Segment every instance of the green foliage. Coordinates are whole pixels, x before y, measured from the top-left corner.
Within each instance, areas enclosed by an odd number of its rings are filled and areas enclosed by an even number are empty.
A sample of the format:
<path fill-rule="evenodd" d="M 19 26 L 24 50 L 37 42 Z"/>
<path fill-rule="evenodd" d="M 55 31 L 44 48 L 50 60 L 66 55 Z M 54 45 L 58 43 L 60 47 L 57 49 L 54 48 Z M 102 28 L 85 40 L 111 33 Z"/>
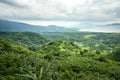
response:
<path fill-rule="evenodd" d="M 12 43 L 4 39 L 0 38 L 0 54 L 9 53 L 18 53 L 22 54 L 20 53 L 25 54 L 33 54 L 35 53 L 31 51 L 24 47 L 12 44 Z"/>
<path fill-rule="evenodd" d="M 19 55 L 13 54 L 9 54 L 5 53 L 7 54 L 0 54 L 0 80 L 15 80 L 18 78 L 13 74 L 17 73 L 21 73 L 20 72 L 19 70 L 21 66 L 23 66 L 20 58 L 19 59 Z"/>
<path fill-rule="evenodd" d="M 45 37 L 51 40 L 56 39 L 68 40 L 69 41 L 74 42 L 78 45 L 83 47 L 87 47 L 92 50 L 98 50 L 102 51 L 105 50 L 109 51 L 111 47 L 112 49 L 113 47 L 113 49 L 118 46 L 120 45 L 120 33 L 99 33 L 85 32 L 61 32 L 63 33 L 55 32 L 45 32 L 47 33 L 43 33 Z"/>
<path fill-rule="evenodd" d="M 15 44 L 26 47 L 31 50 L 34 51 L 36 51 L 38 47 L 47 42 L 48 40 L 41 35 L 37 33 L 29 32 L 0 32 L 0 37 L 4 38 L 14 43 Z"/>
<path fill-rule="evenodd" d="M 13 50 L 13 45 L 11 43 L 4 39 L 0 38 L 0 51 L 1 53 L 7 51 Z"/>
<path fill-rule="evenodd" d="M 39 34 L 27 32 L 23 32 L 17 33 L 18 32 L 12 33 L 9 32 L 5 33 L 5 32 L 1 34 L 0 35 L 4 35 L 4 39 L 0 38 L 0 80 L 119 80 L 120 78 L 120 63 L 119 56 L 120 52 L 119 45 L 118 41 L 114 40 L 110 41 L 111 36 L 116 36 L 113 38 L 118 38 L 119 40 L 119 34 L 98 34 L 94 33 L 88 34 L 90 33 L 84 33 L 78 35 L 78 33 L 63 33 L 61 34 L 63 40 L 53 40 L 48 42 L 43 40 L 43 44 L 41 39 L 41 41 L 37 40 L 42 38 L 36 35 L 40 35 Z M 90 48 L 85 47 L 85 46 L 83 47 L 75 43 L 80 43 L 78 42 L 82 42 L 86 45 L 89 44 Z M 33 51 L 28 50 L 27 47 L 32 45 L 34 47 L 30 47 Z M 96 43 L 99 44 L 99 49 L 95 48 Z M 57 34 L 53 37 L 57 39 L 60 35 Z M 110 38 L 110 39 L 105 40 L 101 40 L 103 39 L 101 38 L 106 39 L 105 37 Z M 107 49 L 101 50 L 101 49 L 105 47 Z M 87 38 L 89 42 L 88 43 L 86 39 Z M 62 35 L 65 34 L 64 38 Z M 13 34 L 17 36 L 12 36 Z M 13 42 L 15 43 L 13 45 L 12 41 Z M 37 52 L 33 52 L 34 50 Z M 88 35 L 85 37 L 86 34 Z M 107 43 L 110 42 L 109 44 Z"/>
<path fill-rule="evenodd" d="M 0 57 L 0 67 L 1 65 L 0 72 L 1 70 L 0 74 L 3 75 L 11 75 L 17 72 L 18 72 L 18 68 L 23 65 L 20 64 L 22 63 L 20 59 L 18 58 L 19 57 L 13 54 L 1 54 Z"/>
<path fill-rule="evenodd" d="M 117 49 L 113 54 L 114 59 L 115 61 L 119 61 L 120 63 L 120 49 Z"/>
<path fill-rule="evenodd" d="M 81 49 L 81 48 L 77 46 L 71 42 L 59 40 L 56 40 L 49 42 L 39 48 L 38 53 L 47 54 L 51 55 L 49 54 L 52 54 L 54 56 L 69 56 L 75 54 L 79 54 L 79 53 Z M 47 55 L 47 56 L 48 56 L 48 55 Z"/>
<path fill-rule="evenodd" d="M 108 58 L 118 62 L 120 62 L 120 48 L 115 49 L 112 53 L 111 53 L 107 55 Z"/>

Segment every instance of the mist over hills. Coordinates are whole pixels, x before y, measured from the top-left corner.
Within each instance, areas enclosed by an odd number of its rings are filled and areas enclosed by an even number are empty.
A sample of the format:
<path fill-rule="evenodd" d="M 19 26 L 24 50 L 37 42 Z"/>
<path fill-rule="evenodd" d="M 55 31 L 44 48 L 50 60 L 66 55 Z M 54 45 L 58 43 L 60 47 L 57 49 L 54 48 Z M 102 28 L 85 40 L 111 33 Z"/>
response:
<path fill-rule="evenodd" d="M 120 33 L 120 23 L 111 23 L 111 24 L 98 24 L 98 25 L 95 25 L 93 24 L 94 25 L 90 24 L 90 25 L 88 25 L 87 24 L 82 26 L 82 25 L 80 26 L 78 31 L 80 31 L 80 32 L 102 32 L 102 33 Z M 87 26 L 86 25 L 87 25 Z"/>

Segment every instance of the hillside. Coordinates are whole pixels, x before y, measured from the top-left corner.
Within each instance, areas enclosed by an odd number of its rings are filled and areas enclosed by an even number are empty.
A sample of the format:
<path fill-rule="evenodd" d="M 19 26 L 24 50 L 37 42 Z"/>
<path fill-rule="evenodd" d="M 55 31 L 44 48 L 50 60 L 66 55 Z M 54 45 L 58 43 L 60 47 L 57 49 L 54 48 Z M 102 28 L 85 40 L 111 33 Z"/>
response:
<path fill-rule="evenodd" d="M 41 35 L 36 33 L 30 32 L 0 32 L 0 37 L 2 37 L 8 40 L 9 40 L 15 44 L 24 46 L 31 50 L 35 51 L 38 47 L 47 42 L 49 41 L 45 38 L 43 38 L 45 37 Z"/>
<path fill-rule="evenodd" d="M 66 56 L 64 55 L 68 56 L 76 54 L 80 54 L 80 52 L 81 48 L 71 42 L 67 41 L 59 40 L 53 40 L 55 41 L 51 41 L 41 46 L 37 52 L 39 53 L 46 54 L 51 54 L 55 56 Z"/>
<path fill-rule="evenodd" d="M 2 38 L 0 38 L 0 54 L 4 54 L 8 53 L 12 54 L 10 53 L 21 54 L 30 54 L 28 55 L 33 54 L 34 54 L 34 52 L 29 50 L 26 48 L 18 45 L 14 45 L 14 44 Z"/>
<path fill-rule="evenodd" d="M 86 80 L 91 79 L 100 80 L 98 79 L 105 80 L 119 80 L 120 78 L 120 63 L 110 60 L 104 56 L 98 53 L 94 56 L 86 55 L 82 55 L 84 54 L 86 54 L 86 51 L 83 51 L 83 53 L 83 54 L 81 54 L 82 49 L 76 45 L 71 42 L 62 40 L 56 40 L 46 43 L 39 48 L 37 52 L 34 52 L 34 55 L 30 54 L 33 53 L 33 52 L 21 46 L 21 48 L 20 49 L 18 45 L 15 45 L 10 42 L 6 40 L 1 38 L 0 41 L 0 50 L 2 54 L 0 54 L 0 67 L 1 65 L 0 72 L 0 79 L 3 80 L 47 80 L 51 79 L 56 80 Z M 89 54 L 93 54 L 89 51 L 88 50 Z"/>

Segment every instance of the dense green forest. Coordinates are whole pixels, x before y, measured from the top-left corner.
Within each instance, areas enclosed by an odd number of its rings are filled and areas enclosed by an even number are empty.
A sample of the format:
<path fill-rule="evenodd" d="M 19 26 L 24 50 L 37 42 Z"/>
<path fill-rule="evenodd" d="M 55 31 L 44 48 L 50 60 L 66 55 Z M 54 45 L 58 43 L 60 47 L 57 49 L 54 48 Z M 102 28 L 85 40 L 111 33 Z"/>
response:
<path fill-rule="evenodd" d="M 0 32 L 0 80 L 119 80 L 120 78 L 120 33 L 100 33 L 80 32 L 44 32 L 40 33 L 26 32 Z"/>

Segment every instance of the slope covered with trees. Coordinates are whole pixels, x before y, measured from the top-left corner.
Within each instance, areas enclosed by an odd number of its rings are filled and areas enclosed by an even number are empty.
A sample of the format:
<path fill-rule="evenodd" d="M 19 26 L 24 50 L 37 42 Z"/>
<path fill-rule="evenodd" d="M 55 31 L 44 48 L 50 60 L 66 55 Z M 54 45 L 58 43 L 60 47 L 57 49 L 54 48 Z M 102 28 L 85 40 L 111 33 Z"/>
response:
<path fill-rule="evenodd" d="M 29 50 L 26 48 L 22 46 L 12 44 L 12 43 L 2 38 L 0 38 L 0 54 L 13 53 L 26 54 L 34 54 L 34 52 Z"/>
<path fill-rule="evenodd" d="M 53 54 L 57 56 L 62 55 L 63 52 L 63 55 L 67 54 L 65 55 L 75 54 L 79 54 L 79 53 L 81 49 L 81 48 L 71 42 L 60 40 L 53 40 L 55 41 L 51 41 L 45 44 L 39 48 L 38 52 L 45 54 L 50 53 L 48 54 Z"/>
<path fill-rule="evenodd" d="M 48 41 L 45 37 L 44 39 L 44 36 L 41 35 L 36 33 L 30 32 L 0 32 L 0 37 L 2 37 L 14 43 L 15 44 L 24 46 L 31 50 L 35 51 L 37 48 Z"/>
<path fill-rule="evenodd" d="M 77 33 L 63 33 L 59 33 L 54 34 L 55 36 L 50 35 L 54 33 L 45 33 L 41 35 L 39 34 L 28 32 L 17 32 L 13 33 L 9 32 L 1 32 L 0 37 L 1 35 L 0 42 L 0 80 L 119 80 L 120 78 L 120 59 L 119 61 L 120 50 L 118 45 L 120 44 L 118 40 L 119 38 L 119 34 L 99 34 L 91 33 L 92 34 L 85 33 L 79 34 L 75 36 L 72 36 L 76 34 Z M 112 40 L 109 45 L 110 44 L 114 45 L 117 48 L 114 48 L 112 52 L 108 51 L 108 50 L 104 53 L 105 52 L 101 51 L 103 49 L 96 50 L 96 47 L 94 50 L 91 46 L 92 49 L 87 48 L 87 44 L 86 46 L 82 46 L 77 43 L 83 42 L 85 39 L 90 42 L 84 41 L 89 44 L 93 41 L 89 41 L 94 39 L 96 40 L 92 42 L 97 43 L 95 42 L 97 39 L 99 43 L 102 39 L 101 45 L 102 44 L 106 45 L 104 43 L 107 37 L 109 41 Z M 37 46 L 37 49 L 31 51 L 28 47 L 32 45 Z M 117 40 L 113 40 L 110 38 L 114 35 L 114 39 L 118 39 Z M 97 36 L 104 37 L 99 39 L 98 39 L 99 37 Z M 60 35 L 61 34 L 61 37 L 57 37 L 60 36 Z M 79 40 L 80 38 L 80 41 L 76 41 Z M 62 35 L 65 34 L 64 36 Z M 41 41 L 43 40 L 44 42 Z"/>

